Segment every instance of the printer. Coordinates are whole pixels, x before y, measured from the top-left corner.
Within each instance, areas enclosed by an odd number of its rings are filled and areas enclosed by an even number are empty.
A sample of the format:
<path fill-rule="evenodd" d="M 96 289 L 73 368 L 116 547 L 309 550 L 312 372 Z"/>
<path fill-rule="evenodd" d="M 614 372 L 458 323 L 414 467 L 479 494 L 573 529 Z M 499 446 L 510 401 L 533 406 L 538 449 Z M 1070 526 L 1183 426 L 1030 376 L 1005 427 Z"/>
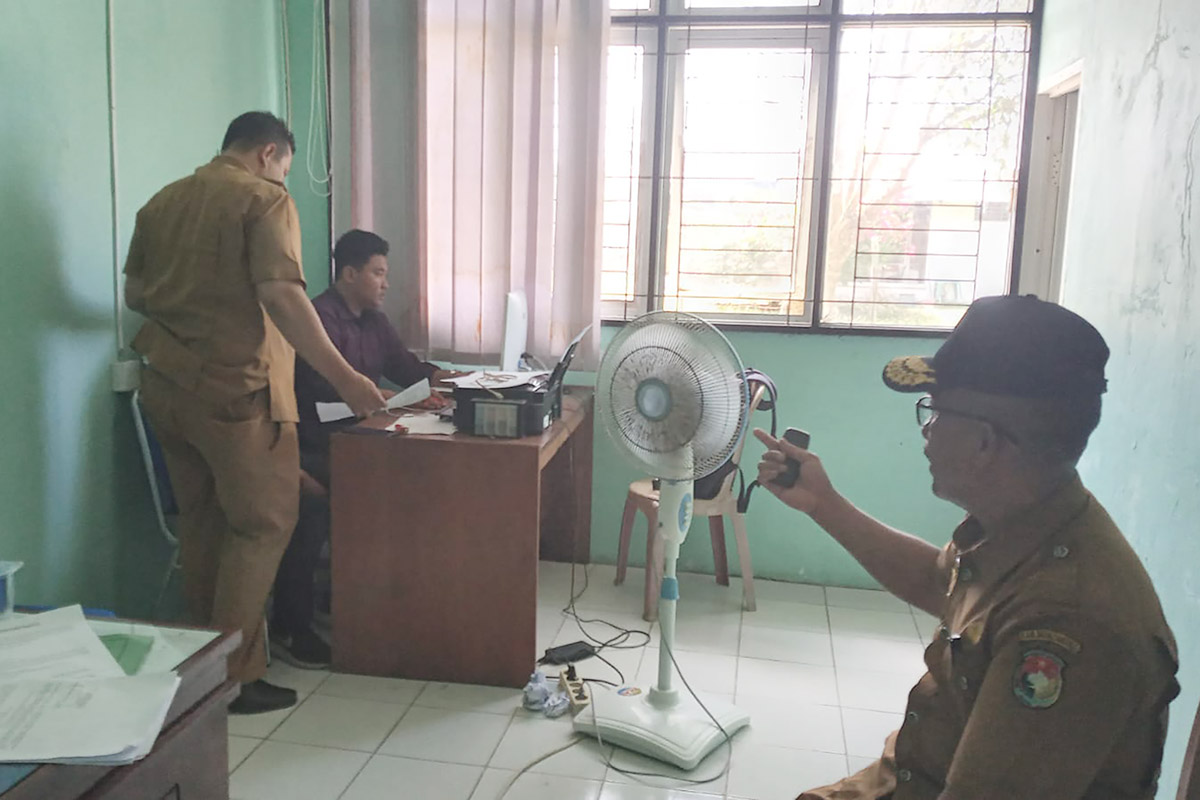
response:
<path fill-rule="evenodd" d="M 551 372 L 534 376 L 521 385 L 498 388 L 457 386 L 453 393 L 454 402 L 453 423 L 459 431 L 474 435 L 502 438 L 518 438 L 542 433 L 553 421 L 561 416 L 563 380 L 586 328 L 569 346 Z"/>

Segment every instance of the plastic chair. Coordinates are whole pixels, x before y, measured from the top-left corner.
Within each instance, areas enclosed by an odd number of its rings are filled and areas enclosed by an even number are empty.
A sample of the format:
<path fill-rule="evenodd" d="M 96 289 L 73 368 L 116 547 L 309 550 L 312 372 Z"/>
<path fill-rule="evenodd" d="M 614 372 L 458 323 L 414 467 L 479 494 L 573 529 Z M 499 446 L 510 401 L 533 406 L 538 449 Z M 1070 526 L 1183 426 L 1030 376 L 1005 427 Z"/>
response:
<path fill-rule="evenodd" d="M 693 519 L 707 517 L 713 553 L 715 577 L 718 584 L 728 586 L 730 582 L 725 538 L 724 517 L 729 516 L 732 522 L 743 580 L 743 609 L 753 612 L 756 608 L 753 584 L 753 572 L 744 515 L 737 511 L 738 496 L 733 490 L 738 470 L 733 470 L 725 478 L 716 496 L 711 499 L 695 499 L 693 509 Z M 643 618 L 648 621 L 656 621 L 663 566 L 663 553 L 660 537 L 656 536 L 659 495 L 651 479 L 641 479 L 630 484 L 621 524 L 615 584 L 620 585 L 625 580 L 631 535 L 637 512 L 641 511 L 647 518 L 646 574 Z M 756 382 L 751 384 L 752 392 L 748 418 L 756 411 L 766 392 L 766 386 Z M 733 462 L 740 464 L 746 437 L 745 433 L 733 453 Z"/>
<path fill-rule="evenodd" d="M 153 609 L 152 616 L 157 617 L 167 589 L 174 574 L 179 568 L 179 542 L 170 520 L 177 516 L 178 510 L 162 450 L 150 426 L 140 400 L 140 390 L 134 390 L 131 395 L 131 409 L 159 528 L 171 551 L 167 569 L 162 579 Z"/>

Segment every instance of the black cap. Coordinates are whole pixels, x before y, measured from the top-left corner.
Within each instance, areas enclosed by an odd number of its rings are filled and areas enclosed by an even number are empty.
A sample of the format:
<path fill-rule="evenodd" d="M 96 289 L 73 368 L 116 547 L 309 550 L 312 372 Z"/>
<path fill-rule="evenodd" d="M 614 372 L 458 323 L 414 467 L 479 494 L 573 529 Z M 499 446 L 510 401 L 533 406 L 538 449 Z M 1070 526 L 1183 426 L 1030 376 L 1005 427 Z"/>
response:
<path fill-rule="evenodd" d="M 1106 391 L 1104 369 L 1110 352 L 1101 334 L 1083 318 L 1059 305 L 1028 296 L 990 296 L 974 301 L 934 357 L 911 356 L 894 359 L 884 367 L 883 380 L 890 388 L 903 392 L 928 392 L 938 389 L 964 388 L 992 394 L 1030 398 L 1045 398 L 1100 394 Z"/>

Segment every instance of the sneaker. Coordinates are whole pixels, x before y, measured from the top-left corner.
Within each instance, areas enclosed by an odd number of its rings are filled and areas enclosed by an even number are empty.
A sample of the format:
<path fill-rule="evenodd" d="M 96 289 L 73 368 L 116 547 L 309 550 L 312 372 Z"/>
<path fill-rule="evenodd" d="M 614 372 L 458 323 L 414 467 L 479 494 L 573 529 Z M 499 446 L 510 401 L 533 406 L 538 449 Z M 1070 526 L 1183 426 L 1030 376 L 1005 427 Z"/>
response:
<path fill-rule="evenodd" d="M 298 668 L 311 670 L 328 669 L 331 663 L 331 646 L 309 627 L 297 634 L 286 634 L 272 630 L 271 635 L 272 652 L 286 662 Z"/>
<path fill-rule="evenodd" d="M 265 713 L 290 708 L 297 703 L 297 694 L 295 690 L 273 685 L 261 679 L 256 681 L 242 684 L 240 695 L 229 704 L 229 714 L 245 715 Z"/>

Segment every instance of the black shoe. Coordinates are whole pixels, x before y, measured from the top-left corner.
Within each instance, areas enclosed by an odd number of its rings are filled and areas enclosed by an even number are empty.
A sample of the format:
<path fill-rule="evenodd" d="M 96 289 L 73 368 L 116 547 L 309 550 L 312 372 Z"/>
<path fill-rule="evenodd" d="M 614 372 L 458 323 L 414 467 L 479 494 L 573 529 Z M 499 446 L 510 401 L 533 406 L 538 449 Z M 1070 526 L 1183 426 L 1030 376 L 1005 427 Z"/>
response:
<path fill-rule="evenodd" d="M 299 668 L 316 670 L 329 668 L 331 661 L 331 650 L 329 644 L 317 635 L 310 627 L 296 634 L 288 634 L 277 632 L 277 628 L 271 631 L 272 652 L 288 663 Z"/>
<path fill-rule="evenodd" d="M 229 713 L 241 715 L 264 713 L 289 708 L 297 703 L 297 694 L 295 690 L 277 686 L 260 679 L 256 681 L 242 684 L 240 695 L 229 704 Z"/>

